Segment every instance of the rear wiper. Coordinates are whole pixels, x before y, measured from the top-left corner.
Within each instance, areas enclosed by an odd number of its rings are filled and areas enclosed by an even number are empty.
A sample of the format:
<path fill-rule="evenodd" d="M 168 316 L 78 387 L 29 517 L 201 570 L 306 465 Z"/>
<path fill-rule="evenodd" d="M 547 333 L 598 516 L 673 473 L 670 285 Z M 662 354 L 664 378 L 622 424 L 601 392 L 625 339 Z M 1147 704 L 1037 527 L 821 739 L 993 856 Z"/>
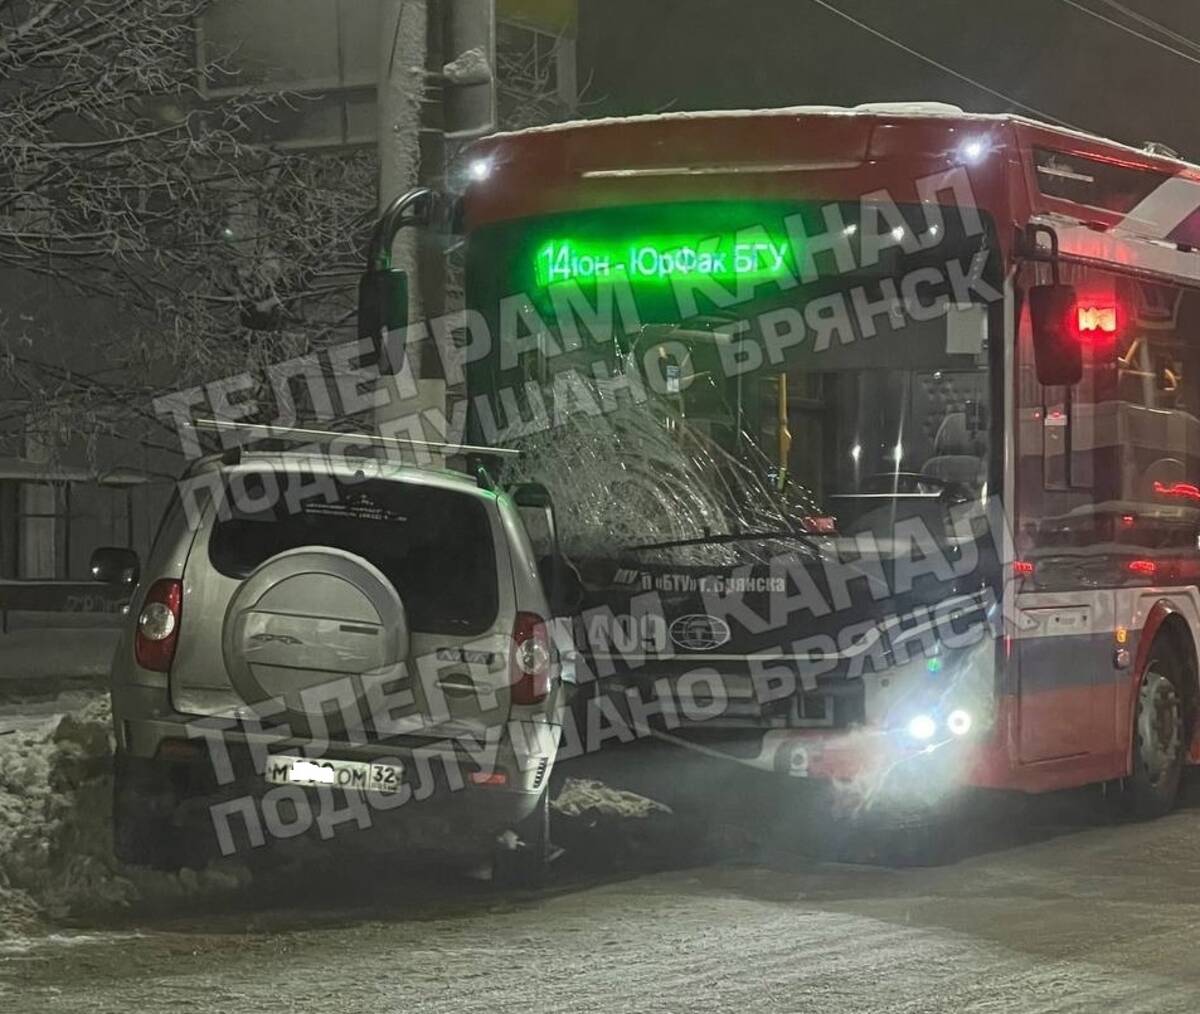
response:
<path fill-rule="evenodd" d="M 637 551 L 708 545 L 726 544 L 757 539 L 792 539 L 813 546 L 820 546 L 820 540 L 812 534 L 799 530 L 786 530 L 779 530 L 729 533 L 682 540 L 675 540 L 656 543 L 625 546 L 625 550 Z"/>

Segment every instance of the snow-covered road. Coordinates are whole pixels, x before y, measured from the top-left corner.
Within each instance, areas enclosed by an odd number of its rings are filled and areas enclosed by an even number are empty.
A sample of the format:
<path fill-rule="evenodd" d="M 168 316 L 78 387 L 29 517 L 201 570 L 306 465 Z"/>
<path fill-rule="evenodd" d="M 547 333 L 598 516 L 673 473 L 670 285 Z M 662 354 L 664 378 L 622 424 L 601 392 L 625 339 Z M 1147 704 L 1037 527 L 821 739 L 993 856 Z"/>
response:
<path fill-rule="evenodd" d="M 934 869 L 898 870 L 825 864 L 726 865 L 662 872 L 590 887 L 561 887 L 536 896 L 497 896 L 480 889 L 452 888 L 360 871 L 314 896 L 240 912 L 182 911 L 169 919 L 11 939 L 0 947 L 0 1009 L 16 1012 L 310 1012 L 685 1011 L 1106 1011 L 1195 1011 L 1200 998 L 1200 809 L 1188 809 L 1155 824 L 1078 829 Z"/>
<path fill-rule="evenodd" d="M 610 782 L 570 780 L 556 800 L 554 840 L 567 848 L 549 887 L 537 893 L 502 893 L 451 870 L 404 870 L 387 851 L 351 851 L 337 839 L 257 867 L 238 858 L 198 874 L 128 870 L 114 863 L 108 836 L 109 720 L 103 696 L 8 709 L 14 732 L 0 738 L 0 1011 L 239 1014 L 286 1010 L 315 1014 L 541 1011 L 735 1012 L 1195 1011 L 1200 1001 L 1200 772 L 1192 772 L 1180 811 L 1152 824 L 1112 823 L 1090 793 L 1047 799 L 971 825 L 965 859 L 938 867 L 902 870 L 801 859 L 795 842 L 816 823 L 790 790 L 794 785 L 694 754 L 633 750 L 580 760 L 573 773 Z M 610 788 L 619 784 L 671 801 L 679 812 Z"/>

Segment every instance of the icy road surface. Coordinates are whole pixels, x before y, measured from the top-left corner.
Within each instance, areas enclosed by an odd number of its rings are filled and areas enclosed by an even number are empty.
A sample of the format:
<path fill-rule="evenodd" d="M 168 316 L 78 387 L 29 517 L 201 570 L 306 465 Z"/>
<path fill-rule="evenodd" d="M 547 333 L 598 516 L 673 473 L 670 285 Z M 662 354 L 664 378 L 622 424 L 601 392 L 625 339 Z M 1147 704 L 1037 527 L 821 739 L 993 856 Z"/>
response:
<path fill-rule="evenodd" d="M 113 928 L 80 928 L 0 943 L 0 1010 L 15 1012 L 326 1012 L 461 1012 L 546 1011 L 730 1012 L 1195 1011 L 1200 1001 L 1200 811 L 1193 806 L 1155 824 L 1067 829 L 1039 842 L 978 854 L 949 867 L 901 870 L 826 864 L 725 865 L 661 872 L 590 887 L 564 886 L 533 896 L 498 896 L 480 888 L 433 889 L 427 879 L 406 884 L 380 869 L 335 886 L 302 906 L 219 913 L 193 911 Z"/>

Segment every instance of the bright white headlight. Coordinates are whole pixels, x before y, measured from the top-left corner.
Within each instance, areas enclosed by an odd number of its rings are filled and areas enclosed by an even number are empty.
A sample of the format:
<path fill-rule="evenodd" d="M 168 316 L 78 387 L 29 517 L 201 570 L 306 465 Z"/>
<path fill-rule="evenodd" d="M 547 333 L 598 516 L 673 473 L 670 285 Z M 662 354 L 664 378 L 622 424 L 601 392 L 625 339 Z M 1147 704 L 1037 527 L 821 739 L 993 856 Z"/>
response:
<path fill-rule="evenodd" d="M 472 180 L 477 181 L 484 181 L 490 176 L 492 168 L 490 160 L 486 159 L 476 159 L 469 163 L 468 168 L 468 173 Z"/>
<path fill-rule="evenodd" d="M 912 738 L 921 741 L 926 741 L 932 738 L 936 732 L 936 723 L 930 715 L 920 714 L 911 719 L 907 727 L 907 731 Z"/>
<path fill-rule="evenodd" d="M 961 709 L 956 709 L 949 714 L 946 721 L 947 727 L 952 734 L 956 736 L 964 736 L 970 731 L 972 724 L 972 717 L 968 711 Z"/>

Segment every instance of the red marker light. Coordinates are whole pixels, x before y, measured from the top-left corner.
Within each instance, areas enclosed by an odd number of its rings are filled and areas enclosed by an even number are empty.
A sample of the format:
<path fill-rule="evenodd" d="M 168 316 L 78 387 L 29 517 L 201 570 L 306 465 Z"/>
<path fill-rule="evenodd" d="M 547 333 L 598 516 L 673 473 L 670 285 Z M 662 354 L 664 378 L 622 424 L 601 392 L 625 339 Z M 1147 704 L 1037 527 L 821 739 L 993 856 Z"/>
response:
<path fill-rule="evenodd" d="M 1035 566 L 1033 562 L 1027 561 L 1015 561 L 1013 565 L 1014 574 L 1019 577 L 1027 577 L 1033 575 L 1035 571 Z"/>
<path fill-rule="evenodd" d="M 1157 565 L 1154 561 L 1146 559 L 1136 559 L 1131 561 L 1127 564 L 1127 568 L 1130 572 L 1140 576 L 1153 577 L 1157 571 Z"/>
<path fill-rule="evenodd" d="M 1080 335 L 1107 334 L 1117 334 L 1119 323 L 1118 311 L 1116 305 L 1100 306 L 1088 306 L 1080 305 L 1077 309 L 1077 325 Z"/>
<path fill-rule="evenodd" d="M 1123 527 L 1130 528 L 1134 526 L 1136 519 L 1134 515 L 1130 514 L 1126 514 L 1121 517 L 1121 523 Z"/>

